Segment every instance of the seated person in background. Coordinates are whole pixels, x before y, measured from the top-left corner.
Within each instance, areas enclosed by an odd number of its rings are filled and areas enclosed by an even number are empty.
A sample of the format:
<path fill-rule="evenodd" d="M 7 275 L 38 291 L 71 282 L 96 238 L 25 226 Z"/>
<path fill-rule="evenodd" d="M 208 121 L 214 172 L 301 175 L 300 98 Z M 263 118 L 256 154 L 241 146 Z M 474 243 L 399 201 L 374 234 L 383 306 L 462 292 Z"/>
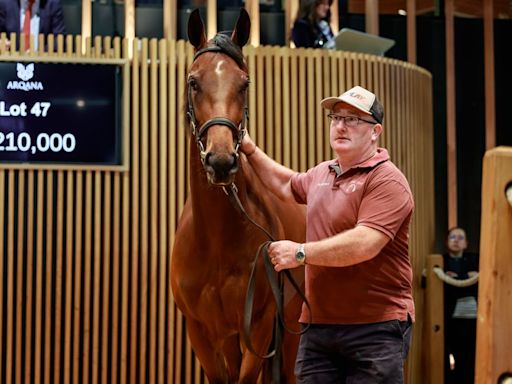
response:
<path fill-rule="evenodd" d="M 461 384 L 474 383 L 474 374 L 476 339 L 476 324 L 478 289 L 478 283 L 464 287 L 459 287 L 444 283 L 445 323 L 445 383 Z M 448 231 L 446 243 L 448 252 L 443 255 L 445 274 L 459 280 L 464 280 L 476 275 L 479 267 L 478 254 L 466 252 L 467 244 L 467 238 L 464 229 L 455 226 Z"/>
<path fill-rule="evenodd" d="M 330 26 L 330 7 L 333 0 L 303 0 L 292 30 L 292 39 L 296 47 L 313 48 L 335 48 L 334 36 Z"/>
<path fill-rule="evenodd" d="M 57 35 L 66 33 L 63 10 L 60 0 L 0 0 L 0 32 L 5 32 L 9 36 L 11 32 L 30 34 L 34 36 L 34 49 L 38 50 L 38 38 L 39 34 L 45 35 L 50 34 Z M 25 46 L 28 50 L 28 40 L 25 36 Z"/>

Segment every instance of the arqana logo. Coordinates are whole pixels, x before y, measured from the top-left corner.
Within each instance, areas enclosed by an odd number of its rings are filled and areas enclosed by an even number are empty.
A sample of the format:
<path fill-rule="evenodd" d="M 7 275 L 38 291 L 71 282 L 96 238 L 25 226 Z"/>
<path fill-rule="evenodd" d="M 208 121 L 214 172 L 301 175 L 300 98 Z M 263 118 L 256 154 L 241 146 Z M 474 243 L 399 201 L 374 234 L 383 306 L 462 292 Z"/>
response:
<path fill-rule="evenodd" d="M 25 81 L 29 80 L 33 77 L 34 73 L 34 63 L 30 63 L 25 66 L 21 63 L 17 63 L 17 75 L 21 80 Z"/>
<path fill-rule="evenodd" d="M 22 63 L 17 63 L 16 69 L 17 71 L 17 75 L 20 80 L 13 80 L 9 81 L 6 88 L 9 90 L 20 90 L 25 91 L 42 90 L 44 89 L 43 84 L 39 81 L 30 80 L 34 77 L 34 73 L 35 67 L 34 63 L 30 63 L 25 65 Z"/>

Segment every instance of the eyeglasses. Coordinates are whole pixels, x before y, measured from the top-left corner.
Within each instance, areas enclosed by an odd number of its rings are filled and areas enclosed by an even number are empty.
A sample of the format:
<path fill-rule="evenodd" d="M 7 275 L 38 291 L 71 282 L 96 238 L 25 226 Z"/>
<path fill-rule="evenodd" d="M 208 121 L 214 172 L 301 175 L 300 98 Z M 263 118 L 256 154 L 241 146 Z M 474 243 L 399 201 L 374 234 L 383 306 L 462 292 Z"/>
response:
<path fill-rule="evenodd" d="M 373 121 L 364 120 L 364 119 L 354 116 L 343 116 L 331 113 L 326 116 L 334 123 L 339 123 L 343 121 L 345 126 L 352 128 L 356 127 L 361 122 L 363 122 L 368 123 L 373 125 L 378 124 L 377 122 Z"/>
<path fill-rule="evenodd" d="M 465 236 L 463 235 L 458 235 L 452 234 L 454 235 L 449 235 L 448 239 L 451 240 L 465 240 Z"/>

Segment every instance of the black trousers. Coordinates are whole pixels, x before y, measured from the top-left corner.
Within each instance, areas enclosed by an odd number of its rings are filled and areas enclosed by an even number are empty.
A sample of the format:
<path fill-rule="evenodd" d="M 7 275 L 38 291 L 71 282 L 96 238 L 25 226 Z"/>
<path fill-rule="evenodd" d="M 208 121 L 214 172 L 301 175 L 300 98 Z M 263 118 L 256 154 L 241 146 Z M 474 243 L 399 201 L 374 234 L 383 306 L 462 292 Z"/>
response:
<path fill-rule="evenodd" d="M 445 384 L 474 384 L 476 341 L 476 319 L 452 319 L 447 320 L 445 339 Z M 455 362 L 455 369 L 451 371 L 448 358 L 450 353 L 454 356 Z"/>
<path fill-rule="evenodd" d="M 352 384 L 369 384 L 376 383 L 399 384 L 404 383 L 403 366 L 410 346 L 412 334 L 412 325 L 410 320 L 406 321 L 392 320 L 380 323 L 349 325 L 336 325 L 312 324 L 310 328 L 301 338 L 296 361 L 295 372 L 298 384 L 337 384 L 341 383 Z"/>

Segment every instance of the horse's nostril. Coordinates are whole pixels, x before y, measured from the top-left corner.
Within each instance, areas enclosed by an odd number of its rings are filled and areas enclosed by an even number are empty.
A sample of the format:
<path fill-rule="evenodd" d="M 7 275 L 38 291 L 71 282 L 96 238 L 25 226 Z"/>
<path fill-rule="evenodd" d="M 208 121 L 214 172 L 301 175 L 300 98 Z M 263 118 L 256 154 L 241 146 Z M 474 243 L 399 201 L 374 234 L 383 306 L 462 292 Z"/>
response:
<path fill-rule="evenodd" d="M 209 165 L 211 156 L 212 156 L 211 152 L 209 152 L 205 154 L 204 159 L 204 164 L 208 166 Z"/>
<path fill-rule="evenodd" d="M 205 166 L 211 167 L 217 176 L 222 178 L 227 176 L 237 171 L 238 168 L 237 157 L 236 155 L 226 154 L 219 155 L 208 153 L 205 158 Z"/>

